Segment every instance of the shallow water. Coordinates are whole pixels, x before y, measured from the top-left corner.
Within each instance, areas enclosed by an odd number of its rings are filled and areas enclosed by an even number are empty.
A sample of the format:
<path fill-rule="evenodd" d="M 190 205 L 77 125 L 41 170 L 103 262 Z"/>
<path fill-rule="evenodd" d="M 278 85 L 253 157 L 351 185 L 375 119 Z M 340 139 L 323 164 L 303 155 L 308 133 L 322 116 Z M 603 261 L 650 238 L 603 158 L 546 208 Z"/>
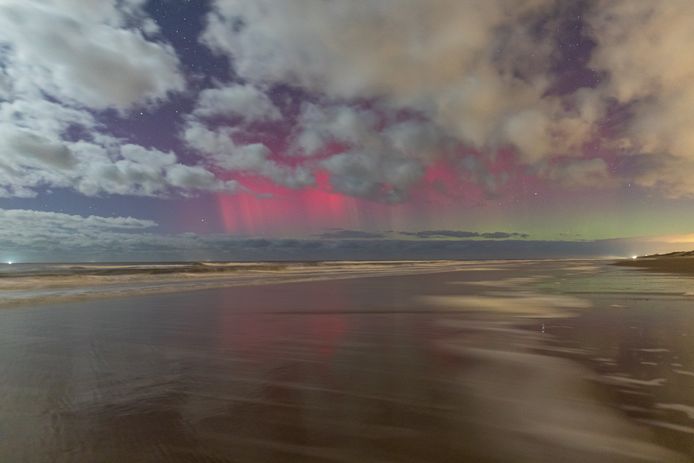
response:
<path fill-rule="evenodd" d="M 553 291 L 571 294 L 591 301 L 594 307 L 565 322 L 545 324 L 545 331 L 553 336 L 548 344 L 579 349 L 576 359 L 599 373 L 599 380 L 607 384 L 611 399 L 632 419 L 647 424 L 654 432 L 656 441 L 685 453 L 694 461 L 694 340 L 694 277 L 618 269 L 606 267 L 590 275 L 556 281 L 546 286 Z"/>
<path fill-rule="evenodd" d="M 694 319 L 691 278 L 654 276 L 597 261 L 479 263 L 446 273 L 344 279 L 232 288 L 0 309 L 0 461 L 53 462 L 419 462 L 647 462 L 690 461 L 694 456 L 691 444 L 694 413 Z"/>

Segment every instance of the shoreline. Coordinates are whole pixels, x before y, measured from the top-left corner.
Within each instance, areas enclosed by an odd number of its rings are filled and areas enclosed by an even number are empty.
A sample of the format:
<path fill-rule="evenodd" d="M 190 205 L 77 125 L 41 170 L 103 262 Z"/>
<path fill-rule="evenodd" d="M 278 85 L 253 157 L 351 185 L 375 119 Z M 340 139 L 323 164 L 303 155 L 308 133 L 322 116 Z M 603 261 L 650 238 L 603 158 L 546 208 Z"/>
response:
<path fill-rule="evenodd" d="M 21 307 L 93 300 L 142 296 L 238 287 L 296 283 L 333 280 L 468 271 L 496 270 L 499 264 L 524 265 L 530 263 L 548 262 L 545 260 L 471 260 L 409 261 L 339 261 L 287 263 L 283 264 L 261 262 L 253 263 L 207 263 L 173 264 L 164 271 L 150 272 L 154 266 L 158 271 L 169 264 L 95 264 L 90 267 L 80 266 L 80 273 L 68 273 L 72 265 L 57 264 L 67 269 L 66 273 L 42 272 L 7 274 L 0 278 L 0 309 L 8 309 Z M 551 262 L 582 262 L 604 261 L 601 259 L 560 259 Z M 213 269 L 196 272 L 188 272 L 190 267 L 209 266 Z"/>
<path fill-rule="evenodd" d="M 0 300 L 0 309 L 7 309 L 23 307 L 30 305 L 47 305 L 95 300 L 134 297 L 237 287 L 300 283 L 306 282 L 438 273 L 461 271 L 479 262 L 423 262 L 409 261 L 401 265 L 379 266 L 369 269 L 346 266 L 333 265 L 328 268 L 306 267 L 285 271 L 267 271 L 253 270 L 243 273 L 236 271 L 228 272 L 192 274 L 184 272 L 155 275 L 132 274 L 115 282 L 113 277 L 102 276 L 38 277 L 26 277 L 18 276 L 4 281 L 0 280 L 0 295 L 5 294 Z M 85 282 L 85 278 L 91 279 Z"/>

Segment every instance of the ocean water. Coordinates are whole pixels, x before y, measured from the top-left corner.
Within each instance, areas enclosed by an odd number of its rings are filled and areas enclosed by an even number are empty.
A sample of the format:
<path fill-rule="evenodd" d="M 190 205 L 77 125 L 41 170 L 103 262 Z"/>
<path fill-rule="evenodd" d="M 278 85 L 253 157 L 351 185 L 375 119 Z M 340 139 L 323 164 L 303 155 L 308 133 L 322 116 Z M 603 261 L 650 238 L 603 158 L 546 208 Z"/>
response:
<path fill-rule="evenodd" d="M 195 271 L 152 272 L 140 269 L 104 274 L 101 269 L 48 271 L 43 267 L 1 279 L 0 340 L 0 461 L 17 462 L 560 462 L 682 462 L 694 461 L 694 279 L 612 266 L 603 261 L 499 261 L 495 262 L 291 264 L 283 267 L 249 267 L 199 276 Z"/>
<path fill-rule="evenodd" d="M 196 262 L 126 263 L 24 264 L 0 264 L 0 307 L 105 298 L 199 290 L 228 287 L 347 278 L 376 274 L 383 275 L 421 274 L 459 268 L 468 265 L 474 265 L 474 262 L 463 263 L 454 261 L 311 261 L 307 262 Z"/>

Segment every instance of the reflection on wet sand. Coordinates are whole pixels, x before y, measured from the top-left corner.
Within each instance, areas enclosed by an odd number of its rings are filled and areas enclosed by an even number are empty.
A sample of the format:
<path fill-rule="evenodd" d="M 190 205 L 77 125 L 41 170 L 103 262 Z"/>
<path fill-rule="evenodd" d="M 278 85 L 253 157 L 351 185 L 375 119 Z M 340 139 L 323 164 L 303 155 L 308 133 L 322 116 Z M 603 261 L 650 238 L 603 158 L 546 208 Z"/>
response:
<path fill-rule="evenodd" d="M 465 462 L 653 462 L 686 461 L 652 442 L 648 427 L 629 420 L 599 396 L 604 393 L 590 370 L 564 355 L 547 355 L 551 348 L 571 348 L 558 342 L 552 345 L 542 327 L 566 324 L 566 319 L 549 316 L 591 312 L 594 303 L 583 297 L 539 292 L 530 285 L 591 271 L 573 270 L 568 263 L 493 263 L 494 270 L 396 276 L 221 289 L 0 311 L 0 461 L 55 462 Z M 663 413 L 686 413 L 672 403 L 659 406 Z M 530 280 L 512 279 L 520 269 Z"/>
<path fill-rule="evenodd" d="M 694 458 L 694 419 L 684 411 L 694 406 L 694 377 L 680 373 L 694 370 L 694 314 L 691 310 L 692 298 L 688 294 L 694 286 L 694 278 L 655 273 L 647 274 L 641 270 L 619 271 L 607 268 L 598 273 L 574 280 L 562 282 L 555 289 L 592 300 L 594 308 L 581 312 L 581 316 L 560 325 L 548 324 L 547 329 L 552 344 L 562 349 L 580 349 L 581 354 L 572 357 L 600 374 L 598 379 L 607 389 L 610 398 L 631 420 L 648 426 L 658 442 Z"/>

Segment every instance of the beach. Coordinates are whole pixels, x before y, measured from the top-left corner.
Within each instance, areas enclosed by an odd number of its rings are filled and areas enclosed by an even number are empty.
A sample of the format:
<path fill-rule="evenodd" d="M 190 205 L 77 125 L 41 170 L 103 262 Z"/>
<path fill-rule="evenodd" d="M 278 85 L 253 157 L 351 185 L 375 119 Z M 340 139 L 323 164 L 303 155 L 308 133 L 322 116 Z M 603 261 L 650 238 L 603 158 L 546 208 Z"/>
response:
<path fill-rule="evenodd" d="M 608 261 L 560 261 L 501 261 L 359 266 L 293 268 L 289 274 L 251 275 L 239 270 L 231 280 L 177 291 L 172 282 L 108 282 L 119 287 L 118 298 L 103 292 L 103 281 L 79 292 L 77 284 L 44 286 L 38 299 L 21 300 L 0 309 L 0 460 L 36 462 L 475 462 L 684 462 L 693 460 L 694 316 L 690 312 L 693 279 L 614 266 Z"/>
<path fill-rule="evenodd" d="M 660 272 L 686 274 L 694 274 L 694 256 L 689 252 L 685 253 L 674 253 L 667 255 L 658 255 L 637 257 L 617 262 L 617 265 L 642 269 L 651 271 Z"/>

